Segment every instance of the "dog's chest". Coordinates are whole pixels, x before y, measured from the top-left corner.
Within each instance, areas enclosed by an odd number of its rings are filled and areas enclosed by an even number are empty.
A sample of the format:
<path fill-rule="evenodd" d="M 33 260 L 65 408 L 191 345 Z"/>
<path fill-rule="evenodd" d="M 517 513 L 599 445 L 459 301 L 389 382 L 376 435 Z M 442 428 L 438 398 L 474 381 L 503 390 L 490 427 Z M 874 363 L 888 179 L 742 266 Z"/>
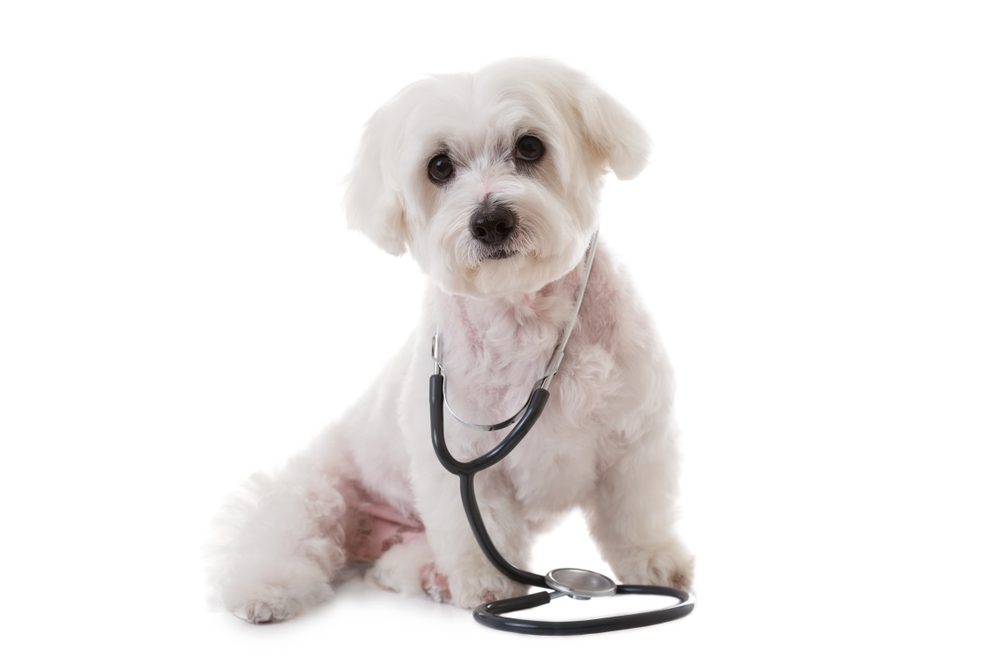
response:
<path fill-rule="evenodd" d="M 541 512 L 558 511 L 581 503 L 622 446 L 623 434 L 635 428 L 635 405 L 626 376 L 628 368 L 635 368 L 634 331 L 621 323 L 636 320 L 628 312 L 630 300 L 599 251 L 579 316 L 565 351 L 563 364 L 549 387 L 550 397 L 541 418 L 513 453 L 498 465 L 497 470 L 507 478 L 526 507 L 536 508 Z M 448 296 L 436 304 L 443 338 L 443 357 L 448 398 L 452 409 L 465 420 L 488 425 L 506 420 L 520 410 L 545 373 L 564 328 L 574 315 L 579 277 L 572 274 L 531 298 L 499 304 Z M 446 433 L 452 452 L 465 461 L 487 452 L 502 440 L 508 430 L 485 433 L 464 428 L 456 420 L 446 419 Z"/>
<path fill-rule="evenodd" d="M 603 465 L 601 442 L 607 438 L 607 392 L 615 386 L 615 368 L 610 351 L 592 342 L 582 332 L 570 341 L 562 367 L 550 386 L 550 396 L 542 416 L 518 447 L 498 468 L 514 487 L 515 494 L 529 507 L 542 514 L 561 511 L 581 503 L 585 495 L 590 493 Z M 520 410 L 544 374 L 562 329 L 552 326 L 549 332 L 503 338 L 495 332 L 483 332 L 484 346 L 463 357 L 459 352 L 453 369 L 446 363 L 448 397 L 451 405 L 462 419 L 483 424 L 497 423 L 510 417 Z M 448 441 L 460 458 L 469 459 L 487 452 L 499 443 L 509 430 L 482 432 L 468 429 L 449 419 L 451 427 Z"/>

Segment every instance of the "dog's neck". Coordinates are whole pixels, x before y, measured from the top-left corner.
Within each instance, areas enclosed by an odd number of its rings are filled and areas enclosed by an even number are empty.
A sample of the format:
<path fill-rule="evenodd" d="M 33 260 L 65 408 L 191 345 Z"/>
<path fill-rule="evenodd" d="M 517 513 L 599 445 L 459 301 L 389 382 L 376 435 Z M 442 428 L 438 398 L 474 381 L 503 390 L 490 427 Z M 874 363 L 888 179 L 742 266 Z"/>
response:
<path fill-rule="evenodd" d="M 506 367 L 510 358 L 526 360 L 534 367 L 547 361 L 563 330 L 569 323 L 575 310 L 577 290 L 584 273 L 586 257 L 572 271 L 535 292 L 500 297 L 480 298 L 446 294 L 436 289 L 435 309 L 449 360 L 448 365 L 483 362 Z"/>
<path fill-rule="evenodd" d="M 482 424 L 494 423 L 505 419 L 522 407 L 532 386 L 544 376 L 565 328 L 572 318 L 576 305 L 576 294 L 585 269 L 582 261 L 574 270 L 534 293 L 494 299 L 482 299 L 446 294 L 433 286 L 430 293 L 430 329 L 440 331 L 440 358 L 448 380 L 450 405 L 463 417 Z M 614 270 L 599 243 L 579 315 L 566 350 L 562 371 L 574 368 L 576 352 L 596 344 L 612 349 L 616 324 L 611 314 L 618 295 Z M 551 387 L 554 396 L 561 394 L 565 381 L 556 378 Z"/>

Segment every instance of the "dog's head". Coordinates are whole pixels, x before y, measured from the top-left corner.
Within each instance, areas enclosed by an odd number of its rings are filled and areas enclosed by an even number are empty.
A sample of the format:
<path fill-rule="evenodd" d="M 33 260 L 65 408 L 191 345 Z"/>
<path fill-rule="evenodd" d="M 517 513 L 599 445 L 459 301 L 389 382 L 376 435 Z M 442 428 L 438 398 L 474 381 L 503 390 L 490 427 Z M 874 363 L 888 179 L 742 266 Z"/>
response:
<path fill-rule="evenodd" d="M 520 59 L 500 62 L 475 73 L 432 77 L 410 84 L 373 115 L 366 127 L 345 198 L 349 226 L 364 233 L 389 253 L 399 255 L 408 249 L 424 272 L 446 292 L 479 297 L 534 292 L 577 266 L 597 225 L 596 210 L 602 177 L 609 166 L 620 179 L 634 178 L 645 166 L 650 138 L 629 112 L 579 73 L 552 61 Z"/>

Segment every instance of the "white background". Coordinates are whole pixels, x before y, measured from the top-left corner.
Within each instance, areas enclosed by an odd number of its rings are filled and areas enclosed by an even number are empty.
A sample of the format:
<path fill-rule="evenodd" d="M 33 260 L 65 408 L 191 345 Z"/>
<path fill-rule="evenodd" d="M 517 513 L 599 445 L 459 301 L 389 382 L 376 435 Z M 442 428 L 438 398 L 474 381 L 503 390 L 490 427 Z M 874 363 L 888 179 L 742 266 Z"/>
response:
<path fill-rule="evenodd" d="M 995 2 L 639 3 L 618 2 L 522 3 L 6 2 L 0 12 L 0 559 L 3 572 L 0 657 L 7 664 L 65 664 L 90 656 L 106 664 L 504 664 L 566 661 L 577 664 L 997 664 L 999 369 L 1000 25 Z M 694 615 L 660 628 L 574 639 L 521 637 L 486 631 L 460 610 L 351 585 L 330 603 L 284 625 L 253 627 L 208 607 L 200 551 L 219 501 L 253 471 L 277 466 L 350 405 L 413 322 L 422 279 L 408 258 L 391 258 L 346 229 L 340 200 L 362 124 L 398 88 L 427 73 L 465 71 L 513 54 L 551 56 L 587 72 L 642 119 L 657 144 L 648 168 L 635 182 L 608 181 L 601 233 L 633 273 L 676 362 L 685 457 L 683 534 L 699 558 Z M 577 516 L 539 547 L 536 567 L 587 565 L 596 557 Z"/>

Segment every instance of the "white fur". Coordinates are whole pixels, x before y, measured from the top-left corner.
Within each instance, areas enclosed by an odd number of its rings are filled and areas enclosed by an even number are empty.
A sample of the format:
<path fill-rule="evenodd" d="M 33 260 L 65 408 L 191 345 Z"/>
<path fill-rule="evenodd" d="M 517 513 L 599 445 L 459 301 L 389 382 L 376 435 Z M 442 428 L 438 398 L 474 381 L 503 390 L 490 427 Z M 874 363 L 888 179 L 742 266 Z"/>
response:
<path fill-rule="evenodd" d="M 601 179 L 609 167 L 620 178 L 636 177 L 645 164 L 650 140 L 631 114 L 578 73 L 551 61 L 511 59 L 471 74 L 433 77 L 411 84 L 372 116 L 364 134 L 345 202 L 349 223 L 391 254 L 410 253 L 429 279 L 422 317 L 413 335 L 353 410 L 275 478 L 255 477 L 245 495 L 231 501 L 221 517 L 212 577 L 226 607 L 248 621 L 285 619 L 331 595 L 331 584 L 357 568 L 368 568 L 364 578 L 374 585 L 473 607 L 485 600 L 518 595 L 524 588 L 500 575 L 483 557 L 466 523 L 455 478 L 441 467 L 430 446 L 427 397 L 430 339 L 440 325 L 451 405 L 466 418 L 487 424 L 516 413 L 541 374 L 572 312 L 583 256 L 595 229 Z M 542 418 L 511 456 L 476 478 L 481 507 L 495 545 L 514 564 L 526 568 L 533 536 L 562 512 L 582 506 L 602 556 L 627 583 L 688 586 L 694 562 L 673 532 L 678 463 L 672 421 L 672 372 L 659 342 L 625 275 L 600 243 L 581 313 Z M 519 226 L 510 243 L 512 257 L 484 260 L 481 244 L 469 232 L 470 215 L 488 197 L 500 199 L 516 211 Z M 421 522 L 427 533 L 401 533 L 381 557 L 359 561 L 352 553 L 353 516 L 396 514 L 402 524 Z M 485 452 L 504 435 L 468 430 L 446 415 L 446 437 L 453 454 L 464 461 Z M 547 152 L 529 174 L 517 166 L 513 152 L 517 140 L 528 133 L 541 139 Z M 456 175 L 445 187 L 429 181 L 427 162 L 442 151 L 452 157 Z"/>

